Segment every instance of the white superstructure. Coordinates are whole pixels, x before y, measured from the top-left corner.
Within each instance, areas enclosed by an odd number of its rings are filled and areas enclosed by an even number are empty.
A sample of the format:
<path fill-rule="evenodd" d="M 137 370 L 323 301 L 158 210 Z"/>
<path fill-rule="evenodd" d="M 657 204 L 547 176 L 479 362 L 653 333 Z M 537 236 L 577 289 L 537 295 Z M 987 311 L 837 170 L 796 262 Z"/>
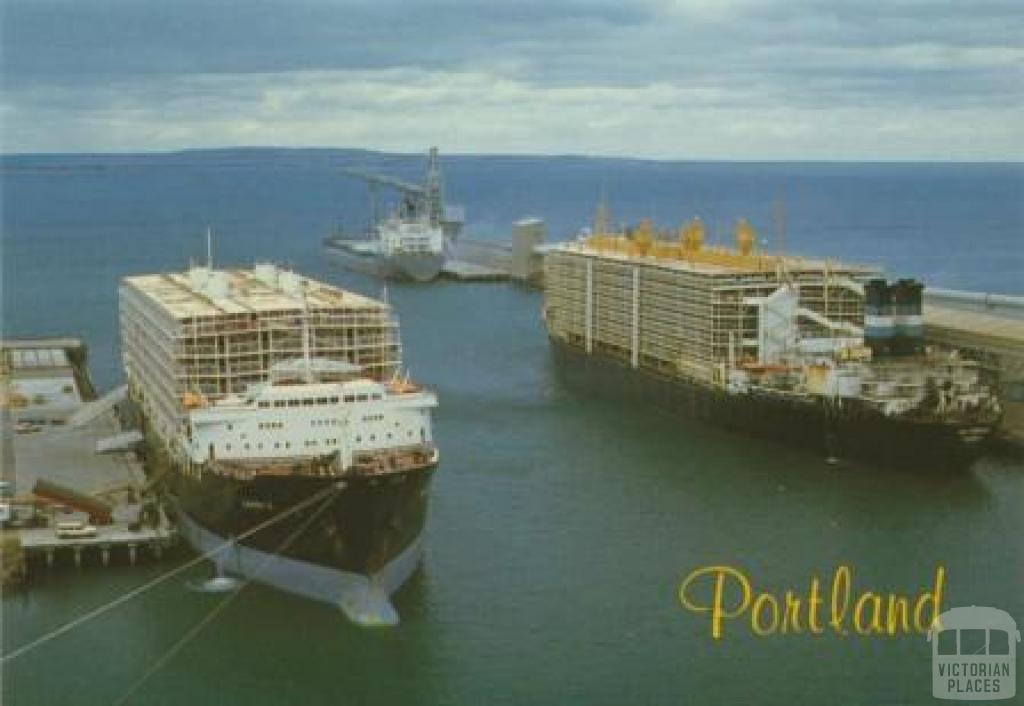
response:
<path fill-rule="evenodd" d="M 124 278 L 120 288 L 121 350 L 129 390 L 158 436 L 166 441 L 179 438 L 185 430 L 185 396 L 198 395 L 212 403 L 246 393 L 253 386 L 269 381 L 274 366 L 308 356 L 357 366 L 371 380 L 390 380 L 401 368 L 401 354 L 397 322 L 388 304 L 323 283 L 268 264 L 260 264 L 251 269 L 221 270 L 196 266 L 183 273 L 142 275 Z"/>
<path fill-rule="evenodd" d="M 392 216 L 377 225 L 380 253 L 385 256 L 408 255 L 443 255 L 445 248 L 445 237 L 441 227 L 432 225 L 428 220 L 422 218 L 410 220 Z"/>
<path fill-rule="evenodd" d="M 433 449 L 429 411 L 438 404 L 434 394 L 402 380 L 383 383 L 358 375 L 358 368 L 333 364 L 329 361 L 309 361 L 309 374 L 297 381 L 293 374 L 304 362 L 296 359 L 276 368 L 271 382 L 253 386 L 242 394 L 230 396 L 210 404 L 198 397 L 190 398 L 187 432 L 189 458 L 194 465 L 212 461 L 268 461 L 338 455 L 338 471 L 349 469 L 363 457 L 401 448 Z M 330 383 L 315 372 L 317 368 L 333 373 L 352 373 Z"/>

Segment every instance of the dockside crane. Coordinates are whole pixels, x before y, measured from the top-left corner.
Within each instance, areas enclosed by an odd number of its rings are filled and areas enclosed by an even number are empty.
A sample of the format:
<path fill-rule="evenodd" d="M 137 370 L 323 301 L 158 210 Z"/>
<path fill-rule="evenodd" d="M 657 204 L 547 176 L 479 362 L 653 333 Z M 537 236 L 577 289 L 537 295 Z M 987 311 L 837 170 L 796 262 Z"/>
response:
<path fill-rule="evenodd" d="M 379 202 L 379 189 L 383 187 L 393 189 L 401 195 L 400 214 L 404 217 L 427 217 L 432 225 L 442 227 L 447 237 L 454 240 L 460 232 L 464 221 L 464 215 L 461 207 L 453 207 L 446 204 L 443 174 L 440 165 L 438 149 L 432 146 L 429 153 L 427 171 L 423 185 L 409 182 L 387 175 L 379 174 L 355 168 L 344 168 L 343 173 L 362 180 L 367 183 L 370 195 L 371 216 L 374 224 L 380 221 Z"/>

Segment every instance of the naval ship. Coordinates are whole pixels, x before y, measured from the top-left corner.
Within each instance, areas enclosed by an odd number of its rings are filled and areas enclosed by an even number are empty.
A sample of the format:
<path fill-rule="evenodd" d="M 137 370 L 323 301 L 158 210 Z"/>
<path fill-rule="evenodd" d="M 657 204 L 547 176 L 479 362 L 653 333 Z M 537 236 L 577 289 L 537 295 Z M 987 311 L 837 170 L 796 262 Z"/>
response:
<path fill-rule="evenodd" d="M 365 237 L 355 238 L 340 232 L 323 240 L 324 251 L 333 259 L 352 269 L 385 278 L 429 282 L 441 274 L 453 243 L 461 231 L 464 215 L 460 208 L 446 204 L 443 176 L 437 148 L 433 147 L 429 153 L 426 175 L 422 185 L 412 184 L 391 177 L 346 169 L 348 174 L 365 180 L 371 188 L 371 227 Z M 377 189 L 381 186 L 396 189 L 401 195 L 395 212 L 381 219 L 377 214 Z"/>
<path fill-rule="evenodd" d="M 148 469 L 155 482 L 162 482 L 183 535 L 197 551 L 211 554 L 220 570 L 338 606 L 357 624 L 394 625 L 400 620 L 389 598 L 413 573 L 422 555 L 430 481 L 440 458 L 431 433 L 431 415 L 437 396 L 402 375 L 397 323 L 388 305 L 266 264 L 250 270 L 220 270 L 199 266 L 182 273 L 126 277 L 119 288 L 122 352 L 130 398 L 142 415 Z"/>
<path fill-rule="evenodd" d="M 886 281 L 875 269 L 831 261 L 758 252 L 755 229 L 745 221 L 737 223 L 735 248 L 706 246 L 704 224 L 695 219 L 676 231 L 658 231 L 650 221 L 613 233 L 601 216 L 591 232 L 548 249 L 544 264 L 545 294 L 543 314 L 559 370 L 567 379 L 598 390 L 616 389 L 737 430 L 812 447 L 830 459 L 857 457 L 920 468 L 961 467 L 978 455 L 999 424 L 1002 413 L 996 395 L 983 381 L 976 362 L 924 345 L 921 309 L 923 285 L 913 280 Z"/>

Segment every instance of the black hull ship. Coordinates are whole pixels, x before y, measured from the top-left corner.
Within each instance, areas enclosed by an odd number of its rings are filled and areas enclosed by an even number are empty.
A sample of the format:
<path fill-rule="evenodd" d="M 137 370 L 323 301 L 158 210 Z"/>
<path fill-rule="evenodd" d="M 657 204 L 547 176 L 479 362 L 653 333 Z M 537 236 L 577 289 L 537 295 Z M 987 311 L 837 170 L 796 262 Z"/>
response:
<path fill-rule="evenodd" d="M 431 437 L 430 414 L 437 397 L 396 373 L 397 343 L 389 310 L 382 303 L 304 280 L 280 282 L 286 273 L 264 269 L 256 273 L 234 271 L 234 279 L 212 270 L 176 280 L 129 278 L 122 288 L 122 328 L 130 397 L 141 414 L 147 442 L 147 467 L 155 483 L 161 482 L 182 534 L 195 549 L 211 558 L 220 573 L 239 576 L 340 607 L 349 618 L 361 625 L 395 625 L 400 619 L 389 598 L 413 575 L 422 557 L 431 479 L 440 459 Z M 152 338 L 169 337 L 173 342 L 156 349 L 177 352 L 171 360 L 153 361 Z M 166 368 L 178 370 L 172 379 L 194 381 L 168 396 Z M 153 309 L 187 313 L 162 327 Z M 251 311 L 263 303 L 268 315 L 236 316 L 239 301 Z M 183 288 L 192 295 L 181 309 Z M 280 310 L 294 298 L 295 311 Z M 258 352 L 280 350 L 280 358 Z"/>
<path fill-rule="evenodd" d="M 409 453 L 405 464 L 396 458 L 386 469 L 365 467 L 342 474 L 334 474 L 335 460 L 327 457 L 313 462 L 276 464 L 274 475 L 216 462 L 196 473 L 169 472 L 166 493 L 183 535 L 195 550 L 211 554 L 221 573 L 246 577 L 304 597 L 337 605 L 356 623 L 366 625 L 394 625 L 400 620 L 389 599 L 414 573 L 422 556 L 430 485 L 437 457 L 423 451 Z"/>
<path fill-rule="evenodd" d="M 617 359 L 586 354 L 581 348 L 558 341 L 551 341 L 558 377 L 573 386 L 655 404 L 681 417 L 709 423 L 734 432 L 790 444 L 826 458 L 854 458 L 912 469 L 937 469 L 956 470 L 968 465 L 984 452 L 998 424 L 998 416 L 981 413 L 950 421 L 931 419 L 891 419 L 872 407 L 854 402 L 834 403 L 829 401 L 786 398 L 756 392 L 742 395 L 729 394 L 721 389 L 670 376 L 634 372 Z"/>
<path fill-rule="evenodd" d="M 909 279 L 889 283 L 871 269 L 836 262 L 758 253 L 753 228 L 743 220 L 737 227 L 737 249 L 704 247 L 704 228 L 697 219 L 683 226 L 677 239 L 645 222 L 627 234 L 608 234 L 603 223 L 594 224 L 596 233 L 553 248 L 546 256 L 544 319 L 561 376 L 591 389 L 612 390 L 662 404 L 682 414 L 738 431 L 804 446 L 831 458 L 852 457 L 920 468 L 962 468 L 983 452 L 1003 416 L 997 398 L 982 380 L 977 364 L 952 352 L 925 347 L 921 317 L 922 285 Z"/>

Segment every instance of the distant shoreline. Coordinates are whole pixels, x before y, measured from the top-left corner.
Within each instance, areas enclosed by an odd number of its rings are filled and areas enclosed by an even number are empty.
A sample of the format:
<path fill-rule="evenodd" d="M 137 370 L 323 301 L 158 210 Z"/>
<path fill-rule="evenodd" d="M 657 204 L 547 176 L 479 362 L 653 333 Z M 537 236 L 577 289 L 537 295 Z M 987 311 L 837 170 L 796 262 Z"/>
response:
<path fill-rule="evenodd" d="M 134 162 L 144 160 L 174 161 L 197 157 L 203 161 L 218 158 L 264 159 L 269 156 L 277 158 L 299 158 L 306 157 L 362 159 L 422 159 L 422 150 L 405 152 L 342 147 L 237 146 L 232 147 L 188 148 L 164 151 L 90 152 L 20 152 L 0 153 L 0 168 L 7 168 L 4 162 L 10 160 L 107 160 L 121 162 Z M 932 159 L 925 160 L 873 159 L 858 160 L 840 159 L 789 159 L 785 158 L 748 160 L 727 158 L 708 158 L 690 159 L 675 157 L 652 157 L 617 155 L 557 153 L 461 153 L 457 151 L 446 153 L 446 160 L 550 161 L 630 163 L 661 165 L 758 165 L 762 166 L 789 165 L 892 166 L 969 165 L 1024 167 L 1024 159 L 990 160 L 954 160 Z"/>

